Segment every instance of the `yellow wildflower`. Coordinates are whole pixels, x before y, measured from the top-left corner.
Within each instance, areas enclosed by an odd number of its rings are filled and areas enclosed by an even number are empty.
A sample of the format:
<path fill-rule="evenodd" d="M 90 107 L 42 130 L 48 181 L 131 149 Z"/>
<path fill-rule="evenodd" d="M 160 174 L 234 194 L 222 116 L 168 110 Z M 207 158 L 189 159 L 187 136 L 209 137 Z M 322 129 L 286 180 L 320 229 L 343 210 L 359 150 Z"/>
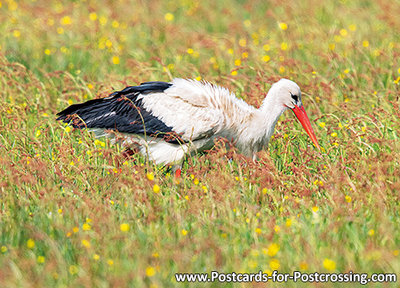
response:
<path fill-rule="evenodd" d="M 91 230 L 91 226 L 87 223 L 85 223 L 82 225 L 82 229 L 85 231 L 90 231 Z"/>
<path fill-rule="evenodd" d="M 341 29 L 339 32 L 341 36 L 346 37 L 348 35 L 348 31 L 345 29 Z"/>
<path fill-rule="evenodd" d="M 102 16 L 99 18 L 99 23 L 103 26 L 107 24 L 108 19 L 106 17 Z"/>
<path fill-rule="evenodd" d="M 130 229 L 130 225 L 127 223 L 124 223 L 120 224 L 120 230 L 123 232 L 128 232 Z"/>
<path fill-rule="evenodd" d="M 97 139 L 94 141 L 94 143 L 96 146 L 100 146 L 105 147 L 105 142 L 101 141 Z"/>
<path fill-rule="evenodd" d="M 308 269 L 308 265 L 307 262 L 303 261 L 301 262 L 300 262 L 299 266 L 300 270 L 304 271 Z"/>
<path fill-rule="evenodd" d="M 262 57 L 262 61 L 267 62 L 271 60 L 269 59 L 271 59 L 269 55 L 265 55 Z"/>
<path fill-rule="evenodd" d="M 170 22 L 174 20 L 174 15 L 171 13 L 166 13 L 164 16 L 165 20 Z"/>
<path fill-rule="evenodd" d="M 77 266 L 73 265 L 72 265 L 70 266 L 69 267 L 69 273 L 72 275 L 74 275 L 78 273 L 79 269 Z"/>
<path fill-rule="evenodd" d="M 19 38 L 21 36 L 21 32 L 19 30 L 15 30 L 13 31 L 13 35 L 15 38 Z"/>
<path fill-rule="evenodd" d="M 282 22 L 279 23 L 279 28 L 282 30 L 287 30 L 288 26 L 286 23 Z"/>
<path fill-rule="evenodd" d="M 323 262 L 323 264 L 324 268 L 330 271 L 332 271 L 336 269 L 336 264 L 333 260 L 326 258 L 325 258 Z"/>
<path fill-rule="evenodd" d="M 84 238 L 81 242 L 84 247 L 89 248 L 91 247 L 91 245 L 89 241 L 85 239 Z"/>
<path fill-rule="evenodd" d="M 269 245 L 267 249 L 266 254 L 271 257 L 273 257 L 277 254 L 280 249 L 280 248 L 279 244 L 273 243 Z"/>
<path fill-rule="evenodd" d="M 146 269 L 146 275 L 147 277 L 151 277 L 155 275 L 156 271 L 155 270 L 152 266 L 148 266 Z"/>
<path fill-rule="evenodd" d="M 160 192 L 160 186 L 156 184 L 153 186 L 153 192 L 158 193 Z"/>
<path fill-rule="evenodd" d="M 280 263 L 278 259 L 271 259 L 269 263 L 270 268 L 274 271 L 275 270 L 279 270 L 280 266 Z"/>
<path fill-rule="evenodd" d="M 246 28 L 247 26 L 247 28 L 251 26 L 251 21 L 248 19 L 246 19 L 243 23 Z"/>
<path fill-rule="evenodd" d="M 18 3 L 14 1 L 9 1 L 8 4 L 8 10 L 11 11 L 15 11 L 18 7 Z"/>
<path fill-rule="evenodd" d="M 35 246 L 35 241 L 34 240 L 30 238 L 30 240 L 29 238 L 27 242 L 27 246 L 29 249 L 33 249 Z"/>
<path fill-rule="evenodd" d="M 115 19 L 112 23 L 112 27 L 114 28 L 118 28 L 119 26 L 119 22 L 116 20 Z"/>
<path fill-rule="evenodd" d="M 91 21 L 93 21 L 97 20 L 97 14 L 94 12 L 93 12 L 89 14 L 89 17 Z"/>
<path fill-rule="evenodd" d="M 113 56 L 112 59 L 113 64 L 116 65 L 120 64 L 120 58 L 117 56 Z"/>
<path fill-rule="evenodd" d="M 60 24 L 65 26 L 66 25 L 71 25 L 72 23 L 72 21 L 70 17 L 69 16 L 65 16 L 60 20 Z"/>
<path fill-rule="evenodd" d="M 148 180 L 153 181 L 154 179 L 154 175 L 151 171 L 151 173 L 147 173 L 147 175 L 146 175 L 148 179 Z"/>
<path fill-rule="evenodd" d="M 265 51 L 269 51 L 270 49 L 270 45 L 269 44 L 265 44 L 264 46 L 263 44 L 263 48 Z"/>

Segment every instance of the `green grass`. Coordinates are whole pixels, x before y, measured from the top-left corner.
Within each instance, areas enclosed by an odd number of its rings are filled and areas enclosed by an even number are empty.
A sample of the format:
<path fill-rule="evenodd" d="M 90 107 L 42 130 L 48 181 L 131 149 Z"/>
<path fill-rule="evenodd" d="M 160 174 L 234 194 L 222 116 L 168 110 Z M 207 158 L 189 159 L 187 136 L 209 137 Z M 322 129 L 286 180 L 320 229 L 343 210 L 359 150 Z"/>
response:
<path fill-rule="evenodd" d="M 0 287 L 221 287 L 221 283 L 176 283 L 174 274 L 178 272 L 270 272 L 276 269 L 288 273 L 297 270 L 310 272 L 400 273 L 399 157 L 400 105 L 399 98 L 400 56 L 400 4 L 394 1 L 286 1 L 147 1 L 123 1 L 1 1 L 0 14 L 0 138 Z M 317 151 L 291 113 L 287 112 L 279 121 L 268 151 L 261 152 L 256 163 L 219 143 L 210 153 L 187 159 L 179 183 L 161 167 L 156 167 L 138 155 L 125 160 L 121 147 L 113 146 L 105 139 L 96 140 L 88 131 L 74 131 L 55 121 L 55 114 L 70 104 L 108 95 L 112 91 L 142 82 L 156 80 L 169 81 L 171 77 L 200 78 L 227 87 L 249 103 L 258 106 L 272 83 L 283 77 L 296 81 L 303 90 L 303 101 L 323 151 Z M 267 287 L 258 283 L 230 283 L 223 287 Z M 375 287 L 397 287 L 397 283 L 371 284 Z M 343 284 L 324 283 L 328 287 L 343 287 Z M 280 22 L 287 23 L 287 31 L 280 28 Z M 154 193 L 154 185 L 160 186 L 160 192 Z M 316 283 L 303 286 L 322 286 Z"/>

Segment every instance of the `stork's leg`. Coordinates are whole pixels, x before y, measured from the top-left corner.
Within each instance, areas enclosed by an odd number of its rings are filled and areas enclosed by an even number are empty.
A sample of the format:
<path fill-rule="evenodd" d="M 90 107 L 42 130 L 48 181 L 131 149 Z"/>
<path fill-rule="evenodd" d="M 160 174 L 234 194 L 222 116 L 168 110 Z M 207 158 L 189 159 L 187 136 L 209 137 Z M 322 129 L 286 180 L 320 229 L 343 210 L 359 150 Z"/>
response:
<path fill-rule="evenodd" d="M 172 167 L 172 171 L 174 172 L 175 178 L 179 179 L 180 177 L 181 179 L 181 172 L 182 172 L 181 170 L 182 164 L 174 164 Z"/>
<path fill-rule="evenodd" d="M 175 176 L 176 178 L 180 178 L 181 176 L 181 168 L 178 168 L 175 172 Z"/>
<path fill-rule="evenodd" d="M 259 158 L 257 154 L 255 153 L 253 153 L 253 157 L 252 158 L 253 162 L 259 161 L 258 160 Z"/>
<path fill-rule="evenodd" d="M 135 150 L 134 152 L 131 148 L 127 148 L 122 152 L 122 156 L 126 159 L 132 158 L 130 157 L 135 154 Z"/>

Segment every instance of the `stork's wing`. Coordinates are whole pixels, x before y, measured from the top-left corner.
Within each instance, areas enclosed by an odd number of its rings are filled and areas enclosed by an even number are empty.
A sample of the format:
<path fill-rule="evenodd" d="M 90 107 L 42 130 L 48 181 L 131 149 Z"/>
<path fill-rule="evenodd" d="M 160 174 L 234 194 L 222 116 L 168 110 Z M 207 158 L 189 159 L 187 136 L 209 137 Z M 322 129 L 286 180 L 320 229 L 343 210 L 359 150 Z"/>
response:
<path fill-rule="evenodd" d="M 116 130 L 122 133 L 143 134 L 160 136 L 161 135 L 166 136 L 173 132 L 172 128 L 168 126 L 156 117 L 152 115 L 150 111 L 144 109 L 142 101 L 138 96 L 161 92 L 170 87 L 171 83 L 161 82 L 147 82 L 137 86 L 132 86 L 113 93 L 109 97 L 90 100 L 84 103 L 72 105 L 57 114 L 57 120 L 61 120 L 72 125 L 76 128 L 101 128 L 105 129 Z M 177 138 L 171 137 L 172 143 Z"/>
<path fill-rule="evenodd" d="M 162 135 L 168 142 L 176 142 L 177 138 L 181 141 L 193 141 L 216 134 L 228 125 L 226 117 L 228 113 L 239 115 L 248 114 L 249 106 L 229 93 L 226 89 L 206 83 L 202 83 L 198 81 L 181 79 L 174 79 L 172 83 L 160 82 L 147 82 L 137 86 L 128 87 L 123 90 L 115 92 L 106 98 L 90 100 L 84 103 L 73 105 L 58 113 L 58 120 L 71 123 L 75 128 L 99 128 L 115 130 L 123 133 L 144 134 L 155 136 Z"/>
<path fill-rule="evenodd" d="M 139 96 L 145 109 L 151 111 L 152 115 L 158 118 L 186 141 L 192 141 L 210 137 L 212 135 L 224 136 L 223 131 L 231 129 L 235 125 L 242 120 L 240 118 L 251 113 L 255 109 L 243 101 L 238 99 L 226 89 L 206 82 L 200 82 L 195 80 L 181 79 L 173 79 L 171 87 L 161 92 L 148 94 Z"/>

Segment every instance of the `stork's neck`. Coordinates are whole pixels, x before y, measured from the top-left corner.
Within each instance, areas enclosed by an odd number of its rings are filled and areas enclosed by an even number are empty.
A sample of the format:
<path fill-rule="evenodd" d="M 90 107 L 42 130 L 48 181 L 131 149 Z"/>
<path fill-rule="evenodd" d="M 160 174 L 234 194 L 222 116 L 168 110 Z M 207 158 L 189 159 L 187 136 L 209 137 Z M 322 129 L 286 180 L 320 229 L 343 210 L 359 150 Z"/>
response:
<path fill-rule="evenodd" d="M 279 95 L 274 95 L 274 91 L 270 90 L 261 107 L 253 112 L 252 116 L 248 122 L 243 124 L 241 131 L 238 142 L 240 150 L 246 155 L 251 156 L 255 153 L 266 147 L 274 131 L 274 128 L 280 116 L 287 108 L 278 102 L 279 98 Z"/>
<path fill-rule="evenodd" d="M 279 96 L 274 94 L 277 93 L 271 89 L 266 97 L 263 102 L 261 106 L 256 112 L 250 125 L 254 127 L 257 131 L 254 136 L 262 142 L 263 146 L 267 144 L 274 131 L 275 126 L 281 114 L 288 109 L 276 100 L 279 100 Z"/>
<path fill-rule="evenodd" d="M 272 135 L 275 125 L 283 112 L 288 109 L 288 108 L 278 101 L 280 96 L 275 94 L 278 92 L 271 89 L 264 100 L 262 105 L 258 110 L 259 113 L 263 120 L 262 125 L 264 129 L 270 131 L 270 134 L 268 138 Z"/>

